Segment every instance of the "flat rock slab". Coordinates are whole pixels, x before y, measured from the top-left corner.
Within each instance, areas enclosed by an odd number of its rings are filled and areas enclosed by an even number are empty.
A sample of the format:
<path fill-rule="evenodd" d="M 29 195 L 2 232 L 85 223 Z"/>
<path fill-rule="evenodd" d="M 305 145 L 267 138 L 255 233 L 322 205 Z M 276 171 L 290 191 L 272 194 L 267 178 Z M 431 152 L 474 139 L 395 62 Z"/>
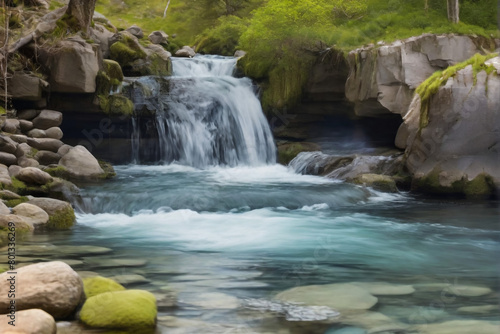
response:
<path fill-rule="evenodd" d="M 239 308 L 240 304 L 237 298 L 226 294 L 220 293 L 203 293 L 196 295 L 195 300 L 191 300 L 187 301 L 189 304 L 201 307 L 207 309 L 234 309 Z"/>
<path fill-rule="evenodd" d="M 369 291 L 356 285 L 347 283 L 348 284 L 338 284 L 316 285 L 298 287 L 290 289 L 278 294 L 275 298 L 281 301 L 292 303 L 303 304 L 310 306 L 325 306 L 337 311 L 348 310 L 367 310 L 374 306 L 379 301 L 376 297 L 369 293 Z"/>
<path fill-rule="evenodd" d="M 471 306 L 461 307 L 456 310 L 460 313 L 471 314 L 482 314 L 495 313 L 500 313 L 500 306 L 498 305 L 482 305 L 480 306 Z"/>
<path fill-rule="evenodd" d="M 490 294 L 493 291 L 487 287 L 471 286 L 461 285 L 457 285 L 445 283 L 430 283 L 428 284 L 420 284 L 414 285 L 415 289 L 419 291 L 428 292 L 444 292 L 460 297 L 478 297 Z"/>
<path fill-rule="evenodd" d="M 141 267 L 147 264 L 147 260 L 137 259 L 102 259 L 84 258 L 85 263 L 89 266 L 96 268 L 106 268 L 127 267 Z"/>
<path fill-rule="evenodd" d="M 151 281 L 141 275 L 133 274 L 129 275 L 119 275 L 111 277 L 109 278 L 119 283 L 125 285 L 135 284 L 148 283 Z"/>
<path fill-rule="evenodd" d="M 401 285 L 393 284 L 382 282 L 356 282 L 351 284 L 353 284 L 369 291 L 373 295 L 377 296 L 381 295 L 385 295 L 389 296 L 394 295 L 394 296 L 401 295 L 409 295 L 414 293 L 415 289 L 410 285 Z"/>
<path fill-rule="evenodd" d="M 422 334 L 471 334 L 475 333 L 479 334 L 496 334 L 500 333 L 500 323 L 498 322 L 492 323 L 494 322 L 475 320 L 456 320 L 435 324 L 428 324 L 419 326 L 418 325 L 416 329 Z"/>

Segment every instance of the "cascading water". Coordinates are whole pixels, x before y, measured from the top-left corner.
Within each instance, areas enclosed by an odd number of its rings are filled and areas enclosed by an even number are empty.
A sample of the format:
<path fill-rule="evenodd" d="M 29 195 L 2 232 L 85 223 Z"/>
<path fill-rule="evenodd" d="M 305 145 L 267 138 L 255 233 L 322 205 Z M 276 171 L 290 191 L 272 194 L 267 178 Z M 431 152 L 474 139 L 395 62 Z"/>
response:
<path fill-rule="evenodd" d="M 276 152 L 272 134 L 252 85 L 251 79 L 245 78 L 236 78 L 232 76 L 236 66 L 237 58 L 214 56 L 197 56 L 193 59 L 183 58 L 173 58 L 173 76 L 169 78 L 148 77 L 129 79 L 128 91 L 137 109 L 146 110 L 155 115 L 156 143 L 158 152 L 156 156 L 160 162 L 167 163 L 176 162 L 180 164 L 201 168 L 218 165 L 231 166 L 243 165 L 254 166 L 274 163 L 276 159 Z M 135 163 L 141 162 L 140 151 L 142 137 L 138 120 L 134 121 L 133 149 Z"/>

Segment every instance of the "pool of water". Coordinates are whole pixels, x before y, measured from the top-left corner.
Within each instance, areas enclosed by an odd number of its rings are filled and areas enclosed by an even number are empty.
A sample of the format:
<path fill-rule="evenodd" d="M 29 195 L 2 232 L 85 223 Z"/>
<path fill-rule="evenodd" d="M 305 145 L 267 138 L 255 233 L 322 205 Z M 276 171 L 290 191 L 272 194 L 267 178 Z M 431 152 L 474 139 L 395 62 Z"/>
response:
<path fill-rule="evenodd" d="M 162 166 L 130 166 L 116 167 L 117 177 L 110 182 L 82 189 L 82 200 L 77 205 L 77 226 L 69 232 L 35 235 L 30 242 L 64 245 L 89 245 L 110 248 L 110 252 L 100 255 L 52 253 L 47 257 L 73 260 L 77 271 L 92 271 L 108 277 L 119 276 L 130 287 L 152 291 L 160 301 L 158 333 L 329 333 L 439 333 L 431 324 L 444 323 L 459 333 L 467 327 L 498 326 L 500 318 L 498 307 L 500 231 L 497 202 L 477 202 L 430 200 L 403 193 L 387 194 L 325 178 L 299 175 L 280 165 L 250 167 L 197 169 L 178 165 Z M 378 295 L 378 302 L 370 310 L 351 314 L 325 307 L 283 301 L 275 297 L 281 292 L 299 286 L 348 283 L 377 282 L 389 287 L 404 285 L 413 287 L 413 293 Z M 120 266 L 112 262 L 121 259 Z"/>

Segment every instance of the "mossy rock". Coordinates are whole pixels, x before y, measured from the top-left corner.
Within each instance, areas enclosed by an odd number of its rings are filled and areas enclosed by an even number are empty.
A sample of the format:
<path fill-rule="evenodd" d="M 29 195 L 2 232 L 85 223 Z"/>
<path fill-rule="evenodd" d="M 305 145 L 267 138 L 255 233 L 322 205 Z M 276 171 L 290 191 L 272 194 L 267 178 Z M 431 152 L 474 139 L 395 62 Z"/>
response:
<path fill-rule="evenodd" d="M 29 199 L 27 197 L 21 196 L 21 198 L 17 199 L 13 199 L 7 200 L 3 203 L 9 207 L 12 208 L 18 205 L 27 202 Z"/>
<path fill-rule="evenodd" d="M 105 173 L 102 175 L 102 179 L 110 179 L 116 176 L 116 173 L 111 163 L 102 160 L 98 160 L 98 163 Z"/>
<path fill-rule="evenodd" d="M 126 289 L 120 284 L 111 279 L 100 276 L 90 277 L 83 280 L 85 294 L 87 298 L 90 298 L 97 295 L 108 292 L 122 291 Z"/>
<path fill-rule="evenodd" d="M 69 173 L 67 169 L 63 166 L 56 166 L 58 167 L 53 167 L 45 168 L 43 171 L 47 172 L 49 174 L 53 177 L 56 177 L 64 179 L 68 179 L 69 177 Z"/>
<path fill-rule="evenodd" d="M 69 206 L 68 208 L 61 209 L 50 215 L 48 223 L 46 225 L 48 229 L 53 230 L 67 230 L 71 228 L 74 224 L 76 217 L 73 208 Z"/>
<path fill-rule="evenodd" d="M 147 57 L 146 53 L 141 47 L 133 38 L 126 35 L 122 35 L 120 40 L 112 44 L 110 48 L 110 58 L 115 61 L 119 63 L 122 67 L 129 66 L 135 61 L 139 59 L 143 59 Z"/>
<path fill-rule="evenodd" d="M 465 177 L 452 183 L 449 185 L 442 185 L 440 181 L 440 175 L 441 171 L 435 168 L 432 172 L 420 178 L 414 178 L 412 182 L 411 189 L 418 192 L 437 195 L 453 195 L 459 197 L 465 197 L 470 199 L 485 198 L 490 198 L 496 194 L 496 187 L 492 177 L 484 173 L 480 174 L 470 181 Z"/>
<path fill-rule="evenodd" d="M 367 186 L 379 191 L 393 193 L 398 191 L 395 180 L 391 177 L 386 175 L 374 174 L 362 174 L 352 180 L 353 183 Z"/>
<path fill-rule="evenodd" d="M 80 312 L 80 320 L 87 326 L 98 328 L 127 329 L 155 327 L 156 323 L 157 310 L 155 296 L 149 292 L 140 290 L 126 290 L 124 291 L 105 292 L 89 298 L 85 302 Z"/>
<path fill-rule="evenodd" d="M 299 153 L 304 152 L 320 151 L 321 150 L 320 146 L 314 143 L 304 142 L 296 142 L 294 143 L 287 143 L 278 145 L 278 162 L 284 165 L 288 165 Z"/>
<path fill-rule="evenodd" d="M 99 96 L 101 109 L 107 114 L 112 115 L 121 115 L 132 116 L 134 111 L 134 105 L 132 101 L 126 97 L 120 94 L 115 94 L 107 97 L 103 96 Z"/>
<path fill-rule="evenodd" d="M 116 80 L 120 82 L 122 82 L 124 78 L 123 72 L 121 67 L 119 63 L 113 60 L 108 59 L 104 59 L 103 62 L 103 68 L 104 72 L 108 75 L 111 80 Z"/>

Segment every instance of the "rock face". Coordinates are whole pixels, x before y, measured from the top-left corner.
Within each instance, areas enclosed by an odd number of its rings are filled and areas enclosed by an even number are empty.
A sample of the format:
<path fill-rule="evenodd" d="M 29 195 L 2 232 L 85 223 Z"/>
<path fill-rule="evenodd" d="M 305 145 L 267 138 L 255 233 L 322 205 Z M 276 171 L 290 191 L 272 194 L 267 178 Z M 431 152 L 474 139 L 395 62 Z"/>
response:
<path fill-rule="evenodd" d="M 57 330 L 56 322 L 52 316 L 46 312 L 42 310 L 38 309 L 31 309 L 27 310 L 21 311 L 16 312 L 16 326 L 14 327 L 10 325 L 5 321 L 0 322 L 0 333 L 9 333 L 16 334 L 14 333 L 33 334 L 56 334 Z"/>
<path fill-rule="evenodd" d="M 500 185 L 500 154 L 500 99 L 500 56 L 485 62 L 479 71 L 470 65 L 456 71 L 450 70 L 447 82 L 439 77 L 428 79 L 435 81 L 425 83 L 431 87 L 434 83 L 438 88 L 434 94 L 427 92 L 423 102 L 420 95 L 416 95 L 406 116 L 403 131 L 407 132 L 406 141 L 406 165 L 414 178 L 412 186 L 415 190 L 433 193 L 447 193 L 464 194 L 472 197 L 492 194 Z"/>
<path fill-rule="evenodd" d="M 42 96 L 42 92 L 48 88 L 49 84 L 45 81 L 34 75 L 23 73 L 25 72 L 15 72 L 10 81 L 8 85 L 9 93 L 13 99 L 19 99 L 24 100 L 35 101 L 40 100 Z"/>
<path fill-rule="evenodd" d="M 16 304 L 17 310 L 25 310 L 34 308 L 38 308 L 48 313 L 57 319 L 63 319 L 71 315 L 82 300 L 83 294 L 83 284 L 81 279 L 77 273 L 69 266 L 62 262 L 48 262 L 30 265 L 17 269 L 17 285 Z M 0 274 L 0 291 L 3 297 L 7 295 L 10 285 L 8 281 L 9 277 L 9 273 Z M 5 298 L 0 298 L 0 308 L 7 309 L 9 300 Z"/>
<path fill-rule="evenodd" d="M 468 59 L 476 53 L 481 52 L 482 40 L 470 36 L 440 35 L 426 34 L 381 46 L 372 46 L 351 51 L 348 56 L 350 72 L 346 85 L 346 96 L 348 100 L 355 103 L 355 113 L 360 116 L 368 116 L 372 117 L 390 113 L 405 115 L 411 102 L 414 90 L 428 77 L 437 71 Z M 486 49 L 495 48 L 490 46 L 488 40 L 485 44 Z"/>
<path fill-rule="evenodd" d="M 94 178 L 104 174 L 103 170 L 100 166 L 97 160 L 84 146 L 78 145 L 68 151 L 60 161 L 60 165 L 64 166 L 68 171 L 71 176 L 75 178 Z"/>

